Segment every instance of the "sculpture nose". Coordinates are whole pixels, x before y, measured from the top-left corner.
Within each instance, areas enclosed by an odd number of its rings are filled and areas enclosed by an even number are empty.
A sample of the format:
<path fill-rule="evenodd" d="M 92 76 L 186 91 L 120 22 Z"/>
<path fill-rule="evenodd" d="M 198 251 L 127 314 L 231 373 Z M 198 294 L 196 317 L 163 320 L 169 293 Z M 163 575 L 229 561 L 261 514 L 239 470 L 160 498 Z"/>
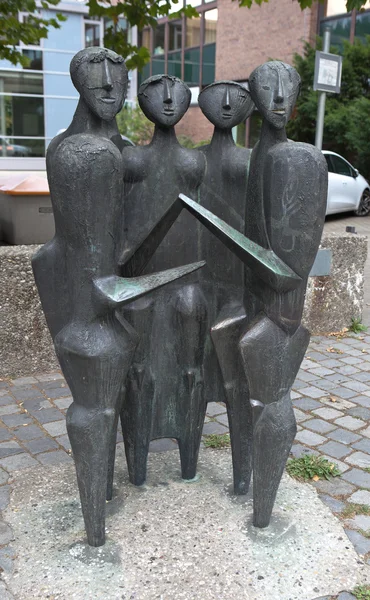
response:
<path fill-rule="evenodd" d="M 104 60 L 104 64 L 103 79 L 102 85 L 103 89 L 107 91 L 111 91 L 113 89 L 113 85 L 109 68 L 108 60 Z"/>
<path fill-rule="evenodd" d="M 223 100 L 223 109 L 226 110 L 231 110 L 230 99 L 229 89 L 227 85 L 225 92 Z"/>
<path fill-rule="evenodd" d="M 284 93 L 282 85 L 280 75 L 278 78 L 278 83 L 277 87 L 275 91 L 274 99 L 275 103 L 276 103 L 280 104 L 284 102 Z"/>
<path fill-rule="evenodd" d="M 170 87 L 167 79 L 164 79 L 164 83 L 163 100 L 164 103 L 169 105 L 172 104 L 172 99 Z"/>

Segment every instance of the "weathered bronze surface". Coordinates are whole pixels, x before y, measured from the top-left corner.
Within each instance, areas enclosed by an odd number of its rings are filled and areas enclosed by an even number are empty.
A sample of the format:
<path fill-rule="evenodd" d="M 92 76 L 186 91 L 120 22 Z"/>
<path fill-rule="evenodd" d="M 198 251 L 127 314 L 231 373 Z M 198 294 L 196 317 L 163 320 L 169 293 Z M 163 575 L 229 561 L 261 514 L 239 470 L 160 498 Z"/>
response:
<path fill-rule="evenodd" d="M 56 225 L 56 236 L 35 255 L 33 262 L 36 283 L 61 366 L 74 398 L 67 414 L 67 428 L 74 456 L 88 541 L 92 545 L 104 544 L 105 500 L 111 498 L 117 425 L 120 414 L 130 479 L 136 486 L 145 482 L 149 442 L 158 437 L 178 439 L 183 479 L 194 479 L 207 401 L 226 402 L 231 436 L 235 494 L 247 493 L 252 471 L 254 479 L 254 524 L 260 528 L 268 525 L 281 476 L 296 432 L 296 425 L 289 393 L 310 338 L 301 321 L 307 279 L 319 245 L 325 215 L 327 174 L 324 156 L 312 146 L 288 141 L 285 130 L 299 91 L 299 76 L 291 66 L 274 61 L 257 68 L 250 76 L 249 89 L 232 81 L 219 81 L 203 89 L 198 104 L 215 129 L 210 144 L 194 150 L 184 148 L 178 143 L 174 127 L 189 109 L 190 89 L 179 78 L 163 75 L 152 77 L 141 85 L 138 98 L 142 111 L 156 125 L 152 141 L 146 146 L 124 147 L 114 118 L 123 105 L 127 87 L 127 71 L 121 56 L 102 48 L 89 48 L 78 53 L 71 62 L 71 78 L 81 97 L 70 127 L 51 142 L 47 155 L 47 170 Z M 235 146 L 231 129 L 244 121 L 256 107 L 264 118 L 260 139 L 253 151 Z"/>

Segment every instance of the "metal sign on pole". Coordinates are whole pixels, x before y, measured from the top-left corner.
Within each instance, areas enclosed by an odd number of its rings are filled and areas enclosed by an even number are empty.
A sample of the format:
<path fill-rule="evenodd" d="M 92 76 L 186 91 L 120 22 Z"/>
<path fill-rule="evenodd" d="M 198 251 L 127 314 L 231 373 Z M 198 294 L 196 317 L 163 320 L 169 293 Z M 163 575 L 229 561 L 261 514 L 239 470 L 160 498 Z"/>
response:
<path fill-rule="evenodd" d="M 326 96 L 326 92 L 336 93 L 340 93 L 342 69 L 342 57 L 329 53 L 330 49 L 330 39 L 331 35 L 329 26 L 324 30 L 323 52 L 317 51 L 316 53 L 314 82 L 313 89 L 320 91 L 318 103 L 315 143 L 317 148 L 322 149 L 325 110 Z"/>

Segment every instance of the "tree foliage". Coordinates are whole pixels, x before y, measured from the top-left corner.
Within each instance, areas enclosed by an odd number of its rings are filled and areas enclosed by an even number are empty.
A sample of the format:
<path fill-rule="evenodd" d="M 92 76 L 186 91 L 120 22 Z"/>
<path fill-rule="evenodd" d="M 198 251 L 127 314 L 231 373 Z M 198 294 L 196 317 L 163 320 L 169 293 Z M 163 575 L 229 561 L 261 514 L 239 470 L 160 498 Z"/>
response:
<path fill-rule="evenodd" d="M 117 116 L 117 123 L 120 133 L 133 141 L 137 145 L 143 145 L 148 143 L 152 138 L 154 130 L 154 124 L 148 120 L 144 114 L 138 106 L 133 108 L 127 105 L 126 105 Z"/>
<path fill-rule="evenodd" d="M 61 14 L 56 12 L 55 17 L 46 19 L 38 16 L 36 4 L 36 0 L 0 0 L 0 59 L 6 59 L 15 65 L 19 63 L 23 66 L 28 66 L 29 60 L 21 51 L 16 48 L 21 42 L 26 45 L 38 45 L 41 39 L 47 37 L 49 27 L 60 28 L 60 22 L 67 19 Z M 58 5 L 59 0 L 41 0 L 42 9 L 49 9 Z M 19 17 L 20 12 L 27 13 L 27 18 L 23 21 Z"/>
<path fill-rule="evenodd" d="M 341 94 L 327 94 L 324 127 L 324 149 L 337 152 L 345 157 L 357 167 L 364 176 L 370 177 L 370 35 L 364 44 L 357 39 L 353 45 L 346 41 L 344 45 Z M 290 138 L 299 141 L 314 143 L 318 100 L 318 92 L 313 91 L 313 85 L 315 58 L 315 49 L 306 43 L 303 56 L 296 54 L 293 62 L 301 76 L 302 82 L 301 93 L 298 99 L 295 111 L 287 129 Z M 318 39 L 317 48 L 321 50 L 321 40 Z M 331 52 L 337 53 L 336 48 L 331 48 Z"/>

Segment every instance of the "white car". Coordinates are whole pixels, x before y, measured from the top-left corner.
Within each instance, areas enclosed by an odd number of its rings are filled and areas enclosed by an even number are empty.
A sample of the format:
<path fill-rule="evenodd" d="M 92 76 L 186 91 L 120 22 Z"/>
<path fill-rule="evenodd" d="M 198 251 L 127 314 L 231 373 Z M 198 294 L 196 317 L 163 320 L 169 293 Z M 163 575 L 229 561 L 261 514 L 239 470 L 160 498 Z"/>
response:
<path fill-rule="evenodd" d="M 328 190 L 326 215 L 350 211 L 354 211 L 357 216 L 367 216 L 370 212 L 370 186 L 366 179 L 360 175 L 358 170 L 353 167 L 350 163 L 341 156 L 333 152 L 327 151 L 322 151 L 325 157 L 327 162 L 329 174 L 328 179 Z"/>

